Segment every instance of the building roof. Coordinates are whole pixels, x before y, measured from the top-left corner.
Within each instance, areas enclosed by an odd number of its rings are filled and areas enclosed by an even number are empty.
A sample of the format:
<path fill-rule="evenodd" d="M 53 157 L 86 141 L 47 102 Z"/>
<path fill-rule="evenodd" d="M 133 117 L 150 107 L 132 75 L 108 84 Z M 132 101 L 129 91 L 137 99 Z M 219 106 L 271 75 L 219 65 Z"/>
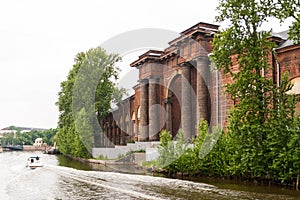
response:
<path fill-rule="evenodd" d="M 220 25 L 216 25 L 203 22 L 200 22 L 181 32 L 179 37 L 176 38 L 172 40 L 167 44 L 171 45 L 164 50 L 165 51 L 150 50 L 143 54 L 135 61 L 130 64 L 131 67 L 136 67 L 144 63 L 145 62 L 152 60 L 156 60 L 163 59 L 167 57 L 177 53 L 177 51 L 176 46 L 180 45 L 182 42 L 187 40 L 187 39 L 196 37 L 200 34 L 201 35 L 208 35 L 212 36 L 216 33 L 218 32 L 219 26 Z M 271 33 L 270 39 L 278 44 L 278 47 L 275 49 L 282 49 L 287 47 L 294 46 L 293 41 L 289 40 L 288 37 L 288 30 L 280 32 L 275 32 Z"/>
<path fill-rule="evenodd" d="M 275 49 L 280 49 L 290 46 L 294 45 L 293 41 L 288 39 L 289 35 L 288 34 L 289 30 L 286 30 L 281 32 L 275 33 L 276 32 L 271 33 L 272 37 L 276 37 L 281 39 L 281 41 L 279 43 L 277 48 Z"/>
<path fill-rule="evenodd" d="M 131 67 L 135 67 L 138 66 L 146 61 L 151 60 L 157 60 L 166 57 L 175 53 L 176 53 L 176 49 L 173 47 L 175 46 L 179 43 L 186 40 L 186 39 L 191 38 L 195 36 L 200 34 L 205 35 L 205 34 L 212 35 L 217 32 L 218 32 L 219 25 L 216 25 L 203 22 L 200 22 L 181 32 L 179 37 L 176 38 L 172 40 L 167 44 L 171 45 L 164 50 L 165 51 L 150 50 L 140 56 L 137 60 L 130 64 Z"/>

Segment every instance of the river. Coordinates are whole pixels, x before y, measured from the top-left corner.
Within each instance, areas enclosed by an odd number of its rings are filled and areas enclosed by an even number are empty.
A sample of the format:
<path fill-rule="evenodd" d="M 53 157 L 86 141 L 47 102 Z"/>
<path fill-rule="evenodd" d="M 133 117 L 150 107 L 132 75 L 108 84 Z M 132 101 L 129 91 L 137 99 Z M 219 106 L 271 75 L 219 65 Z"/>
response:
<path fill-rule="evenodd" d="M 286 188 L 248 185 L 242 184 L 236 184 L 224 181 L 207 181 L 203 182 L 173 179 L 144 175 L 121 173 L 115 171 L 126 170 L 126 168 L 120 169 L 105 168 L 99 165 L 89 165 L 76 162 L 62 156 L 56 156 L 44 154 L 40 152 L 5 152 L 0 154 L 0 199 L 3 200 L 65 200 L 116 199 L 122 200 L 127 199 L 192 199 L 206 200 L 225 199 L 234 199 L 238 200 L 243 199 L 268 199 L 272 200 L 287 199 L 300 199 L 300 194 L 293 190 Z M 41 157 L 44 167 L 33 170 L 25 167 L 27 157 L 33 155 L 37 155 Z"/>

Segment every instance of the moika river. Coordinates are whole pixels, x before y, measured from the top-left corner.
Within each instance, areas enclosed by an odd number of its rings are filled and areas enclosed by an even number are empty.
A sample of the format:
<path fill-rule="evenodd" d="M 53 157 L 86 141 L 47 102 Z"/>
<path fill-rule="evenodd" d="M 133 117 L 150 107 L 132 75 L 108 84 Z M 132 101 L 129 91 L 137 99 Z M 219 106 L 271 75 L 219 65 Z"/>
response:
<path fill-rule="evenodd" d="M 230 199 L 234 199 L 238 200 L 243 199 L 268 199 L 272 200 L 287 199 L 300 199 L 300 193 L 287 188 L 240 184 L 238 184 L 227 181 L 212 179 L 192 181 L 155 177 L 148 175 L 144 175 L 121 173 L 117 171 L 127 171 L 136 172 L 132 169 L 118 166 L 112 167 L 105 167 L 98 165 L 91 165 L 79 163 L 62 156 L 45 155 L 40 152 L 5 152 L 0 154 L 0 200 L 63 200 L 68 199 L 72 200 L 109 199 L 118 199 L 122 200 L 127 199 L 197 199 L 201 200 Z M 39 155 L 45 167 L 33 169 L 26 168 L 26 161 L 28 157 L 33 155 Z"/>

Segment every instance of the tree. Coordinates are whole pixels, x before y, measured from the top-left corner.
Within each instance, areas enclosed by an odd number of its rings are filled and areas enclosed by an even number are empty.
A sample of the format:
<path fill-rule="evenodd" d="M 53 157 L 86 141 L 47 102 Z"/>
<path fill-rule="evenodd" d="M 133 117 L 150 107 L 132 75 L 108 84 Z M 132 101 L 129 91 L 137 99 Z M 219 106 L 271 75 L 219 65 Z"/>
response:
<path fill-rule="evenodd" d="M 233 101 L 238 103 L 230 110 L 229 123 L 227 127 L 230 138 L 231 149 L 231 173 L 248 177 L 270 177 L 268 168 L 269 164 L 273 162 L 271 154 L 278 153 L 270 145 L 271 135 L 276 135 L 277 142 L 281 142 L 280 146 L 286 146 L 288 139 L 283 141 L 279 139 L 283 137 L 288 137 L 289 132 L 286 125 L 282 121 L 296 122 L 292 111 L 295 105 L 294 97 L 285 93 L 291 88 L 288 81 L 282 81 L 279 89 L 266 75 L 271 68 L 268 63 L 268 58 L 276 46 L 269 38 L 271 31 L 262 31 L 263 24 L 271 17 L 276 17 L 282 21 L 288 17 L 292 17 L 296 20 L 291 27 L 290 34 L 290 38 L 295 39 L 295 43 L 299 42 L 299 17 L 299 1 L 293 0 L 268 0 L 264 1 L 250 0 L 246 1 L 234 0 L 220 0 L 218 21 L 229 21 L 229 28 L 220 32 L 214 39 L 213 43 L 214 47 L 212 58 L 218 68 L 226 75 L 232 77 L 233 83 L 226 84 L 226 91 L 230 96 Z M 233 70 L 235 62 L 238 70 Z M 290 127 L 296 125 L 289 123 Z"/>
<path fill-rule="evenodd" d="M 57 142 L 59 146 L 61 152 L 67 154 L 71 154 L 71 149 L 73 148 L 74 142 L 74 135 L 76 135 L 75 129 L 74 126 L 74 121 L 72 115 L 72 92 L 75 81 L 76 75 L 82 63 L 84 62 L 85 58 L 85 53 L 80 53 L 76 55 L 75 59 L 75 63 L 70 71 L 66 81 L 61 82 L 61 90 L 58 95 L 59 97 L 58 101 L 56 104 L 58 107 L 60 113 L 58 125 L 58 131 L 56 136 Z"/>
<path fill-rule="evenodd" d="M 59 98 L 57 103 L 60 113 L 58 126 L 57 141 L 60 149 L 62 153 L 80 157 L 91 157 L 91 149 L 94 144 L 94 137 L 96 134 L 100 134 L 101 130 L 99 126 L 99 121 L 103 119 L 109 112 L 111 108 L 111 103 L 115 100 L 114 95 L 118 91 L 124 91 L 118 89 L 114 81 L 118 78 L 118 68 L 115 67 L 115 63 L 121 58 L 116 54 L 107 54 L 105 50 L 100 47 L 90 49 L 86 52 L 77 54 L 73 67 L 70 71 L 66 81 L 61 83 L 61 90 L 59 93 Z"/>

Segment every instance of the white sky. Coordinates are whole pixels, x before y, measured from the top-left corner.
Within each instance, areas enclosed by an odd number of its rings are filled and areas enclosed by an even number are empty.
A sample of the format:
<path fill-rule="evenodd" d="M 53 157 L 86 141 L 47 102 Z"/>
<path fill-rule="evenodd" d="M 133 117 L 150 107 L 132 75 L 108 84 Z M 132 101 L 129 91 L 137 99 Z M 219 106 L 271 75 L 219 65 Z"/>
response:
<path fill-rule="evenodd" d="M 45 128 L 56 128 L 59 113 L 55 104 L 60 87 L 60 82 L 64 81 L 69 71 L 72 67 L 74 58 L 77 53 L 98 46 L 112 37 L 119 34 L 136 29 L 147 28 L 160 28 L 180 32 L 201 21 L 210 23 L 214 23 L 215 9 L 217 5 L 217 0 L 206 1 L 202 0 L 174 0 L 170 1 L 158 0 L 145 1 L 137 0 L 129 0 L 125 1 L 119 0 L 41 0 L 0 0 L 0 120 L 0 129 L 10 125 Z M 277 23 L 271 23 L 275 31 L 287 30 L 288 24 L 281 26 Z M 129 63 L 133 61 L 130 55 L 126 55 L 123 63 Z M 121 67 L 125 71 L 130 68 L 126 65 Z"/>

